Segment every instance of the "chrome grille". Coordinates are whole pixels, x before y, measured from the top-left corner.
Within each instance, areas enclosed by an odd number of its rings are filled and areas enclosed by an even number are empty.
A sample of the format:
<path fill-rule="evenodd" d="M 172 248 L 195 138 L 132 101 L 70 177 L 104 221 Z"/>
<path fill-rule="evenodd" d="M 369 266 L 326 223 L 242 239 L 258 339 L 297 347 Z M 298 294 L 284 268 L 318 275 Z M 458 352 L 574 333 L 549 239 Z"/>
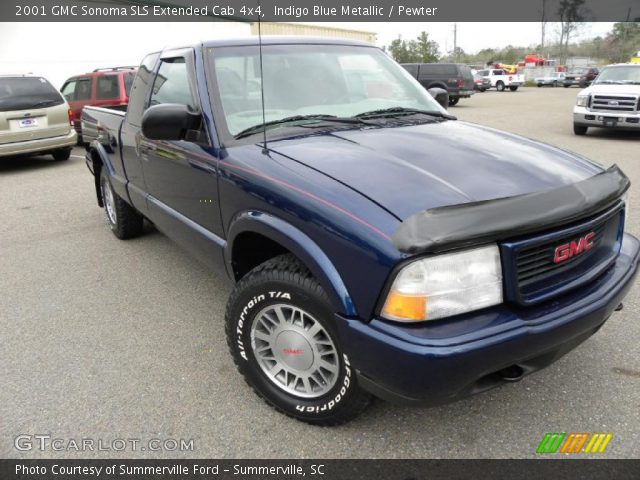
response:
<path fill-rule="evenodd" d="M 638 96 L 624 95 L 593 95 L 590 102 L 591 110 L 598 111 L 621 112 L 634 112 L 638 110 Z"/>

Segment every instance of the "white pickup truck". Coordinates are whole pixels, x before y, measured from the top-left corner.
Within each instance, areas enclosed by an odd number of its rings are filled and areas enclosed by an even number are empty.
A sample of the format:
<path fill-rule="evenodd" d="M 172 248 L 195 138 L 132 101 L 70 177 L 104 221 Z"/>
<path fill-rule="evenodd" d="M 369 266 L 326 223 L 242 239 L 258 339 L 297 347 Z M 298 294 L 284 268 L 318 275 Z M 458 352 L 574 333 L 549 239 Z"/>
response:
<path fill-rule="evenodd" d="M 640 131 L 640 64 L 614 64 L 606 67 L 589 87 L 583 90 L 578 94 L 573 112 L 574 134 L 579 135 L 584 135 L 590 127 L 621 129 Z"/>
<path fill-rule="evenodd" d="M 511 74 L 507 73 L 502 69 L 486 69 L 478 72 L 479 75 L 490 80 L 492 89 L 494 87 L 499 91 L 503 91 L 507 88 L 512 91 L 516 91 L 524 82 L 524 76 L 520 74 Z"/>

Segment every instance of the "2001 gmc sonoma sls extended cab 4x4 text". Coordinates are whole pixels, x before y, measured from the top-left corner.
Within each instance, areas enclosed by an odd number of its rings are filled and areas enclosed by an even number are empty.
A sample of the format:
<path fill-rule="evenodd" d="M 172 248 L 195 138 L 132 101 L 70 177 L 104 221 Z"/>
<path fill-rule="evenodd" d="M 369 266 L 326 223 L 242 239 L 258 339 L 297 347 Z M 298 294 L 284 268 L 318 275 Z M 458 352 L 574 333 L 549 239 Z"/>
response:
<path fill-rule="evenodd" d="M 640 242 L 624 232 L 628 178 L 615 166 L 606 170 L 584 158 L 541 143 L 485 127 L 456 121 L 402 68 L 377 47 L 338 39 L 264 38 L 261 56 L 257 38 L 214 41 L 147 55 L 133 83 L 127 113 L 93 107 L 84 108 L 83 122 L 92 123 L 98 136 L 88 148 L 87 163 L 94 175 L 97 197 L 117 238 L 128 238 L 142 233 L 143 217 L 209 265 L 226 271 L 235 284 L 225 315 L 228 343 L 240 372 L 259 395 L 280 411 L 311 424 L 336 425 L 352 418 L 365 408 L 373 396 L 407 404 L 437 404 L 479 392 L 545 367 L 592 335 L 621 303 L 636 275 Z"/>

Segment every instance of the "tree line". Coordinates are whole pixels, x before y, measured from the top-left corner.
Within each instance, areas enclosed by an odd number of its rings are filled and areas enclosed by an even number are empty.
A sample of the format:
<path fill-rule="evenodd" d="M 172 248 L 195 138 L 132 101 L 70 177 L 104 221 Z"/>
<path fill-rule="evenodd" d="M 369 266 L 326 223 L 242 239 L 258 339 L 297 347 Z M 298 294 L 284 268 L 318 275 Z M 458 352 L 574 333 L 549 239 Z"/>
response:
<path fill-rule="evenodd" d="M 611 31 L 603 37 L 599 36 L 592 39 L 577 42 L 572 41 L 584 25 L 584 15 L 577 9 L 578 15 L 565 16 L 565 22 L 571 22 L 571 27 L 560 22 L 556 26 L 559 41 L 540 43 L 524 47 L 509 45 L 499 48 L 486 48 L 472 54 L 458 47 L 454 52 L 441 53 L 437 42 L 429 38 L 429 34 L 423 31 L 413 40 L 405 40 L 400 36 L 384 48 L 398 63 L 421 63 L 450 62 L 480 65 L 498 61 L 508 64 L 514 64 L 523 59 L 527 53 L 539 53 L 550 59 L 556 59 L 563 65 L 569 57 L 589 57 L 602 60 L 610 63 L 627 62 L 634 53 L 640 50 L 640 22 L 623 22 L 615 23 Z M 542 26 L 544 40 L 544 32 L 549 32 L 549 25 Z"/>

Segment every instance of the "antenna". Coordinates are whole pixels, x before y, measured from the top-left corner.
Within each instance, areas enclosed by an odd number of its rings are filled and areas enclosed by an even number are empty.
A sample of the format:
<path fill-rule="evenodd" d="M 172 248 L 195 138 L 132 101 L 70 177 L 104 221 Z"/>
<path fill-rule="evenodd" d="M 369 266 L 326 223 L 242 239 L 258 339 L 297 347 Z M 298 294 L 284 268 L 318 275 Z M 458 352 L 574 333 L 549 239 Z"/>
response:
<path fill-rule="evenodd" d="M 263 119 L 263 147 L 262 152 L 264 155 L 268 155 L 267 141 L 265 108 L 264 91 L 263 59 L 262 48 L 261 25 L 260 16 L 261 18 L 261 7 L 260 0 L 258 0 L 258 22 L 259 56 L 260 69 L 261 91 L 262 121 Z"/>

